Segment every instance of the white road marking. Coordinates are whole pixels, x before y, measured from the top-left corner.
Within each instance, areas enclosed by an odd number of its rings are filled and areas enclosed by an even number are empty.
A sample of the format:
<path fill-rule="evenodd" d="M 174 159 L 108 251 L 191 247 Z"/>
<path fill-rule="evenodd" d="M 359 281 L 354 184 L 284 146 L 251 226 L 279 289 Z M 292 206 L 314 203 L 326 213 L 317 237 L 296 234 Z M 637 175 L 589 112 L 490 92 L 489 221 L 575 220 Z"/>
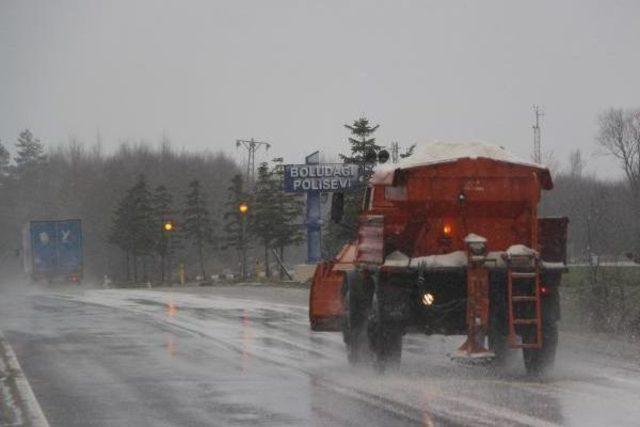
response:
<path fill-rule="evenodd" d="M 25 375 L 13 350 L 0 330 L 0 352 L 4 359 L 6 366 L 11 373 L 13 381 L 18 393 L 17 399 L 21 405 L 20 409 L 25 425 L 29 425 L 35 427 L 50 427 Z"/>

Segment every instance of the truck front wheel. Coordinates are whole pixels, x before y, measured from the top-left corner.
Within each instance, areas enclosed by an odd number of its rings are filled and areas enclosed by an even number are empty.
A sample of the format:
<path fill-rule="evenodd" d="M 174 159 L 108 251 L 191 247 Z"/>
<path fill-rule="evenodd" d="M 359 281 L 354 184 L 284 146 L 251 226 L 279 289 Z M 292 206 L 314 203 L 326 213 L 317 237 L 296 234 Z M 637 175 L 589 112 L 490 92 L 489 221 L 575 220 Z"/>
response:
<path fill-rule="evenodd" d="M 371 351 L 367 337 L 368 324 L 369 320 L 370 302 L 367 297 L 362 281 L 358 280 L 355 273 L 349 273 L 345 275 L 344 292 L 345 311 L 342 324 L 343 338 L 346 346 L 348 362 L 352 365 L 354 365 L 371 360 Z"/>
<path fill-rule="evenodd" d="M 398 367 L 401 361 L 403 330 L 402 324 L 397 320 L 385 319 L 382 313 L 382 308 L 379 302 L 377 295 L 374 295 L 371 307 L 371 313 L 368 328 L 368 333 L 370 346 L 375 356 L 375 363 L 376 367 L 379 371 L 383 371 L 391 367 Z"/>

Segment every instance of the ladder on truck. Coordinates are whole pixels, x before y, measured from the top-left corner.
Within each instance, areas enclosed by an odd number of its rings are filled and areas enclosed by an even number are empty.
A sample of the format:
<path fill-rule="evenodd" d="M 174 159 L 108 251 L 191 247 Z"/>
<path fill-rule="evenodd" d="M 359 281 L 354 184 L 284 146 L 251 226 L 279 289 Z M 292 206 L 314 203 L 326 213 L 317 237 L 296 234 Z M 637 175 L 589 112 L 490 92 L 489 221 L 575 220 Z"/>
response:
<path fill-rule="evenodd" d="M 507 260 L 508 317 L 509 329 L 508 341 L 512 348 L 525 348 L 540 349 L 542 345 L 542 328 L 540 272 L 538 259 L 536 255 L 510 255 Z M 522 337 L 518 341 L 518 335 Z"/>

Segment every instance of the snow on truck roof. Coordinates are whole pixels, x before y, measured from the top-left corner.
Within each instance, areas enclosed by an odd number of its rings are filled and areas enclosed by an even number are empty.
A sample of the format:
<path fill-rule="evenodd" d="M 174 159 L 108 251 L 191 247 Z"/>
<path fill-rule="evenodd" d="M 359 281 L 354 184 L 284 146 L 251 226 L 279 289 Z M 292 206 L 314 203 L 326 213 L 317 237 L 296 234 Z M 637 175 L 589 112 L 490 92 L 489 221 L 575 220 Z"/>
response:
<path fill-rule="evenodd" d="M 417 144 L 413 154 L 395 164 L 385 164 L 377 165 L 369 183 L 376 185 L 392 185 L 394 176 L 396 170 L 408 169 L 412 168 L 453 162 L 460 159 L 467 158 L 475 159 L 480 158 L 485 158 L 503 162 L 536 168 L 543 172 L 542 181 L 545 189 L 550 189 L 552 185 L 548 169 L 543 165 L 519 159 L 502 147 L 497 145 L 479 141 L 463 142 L 437 142 Z M 548 179 L 548 184 L 544 182 Z"/>

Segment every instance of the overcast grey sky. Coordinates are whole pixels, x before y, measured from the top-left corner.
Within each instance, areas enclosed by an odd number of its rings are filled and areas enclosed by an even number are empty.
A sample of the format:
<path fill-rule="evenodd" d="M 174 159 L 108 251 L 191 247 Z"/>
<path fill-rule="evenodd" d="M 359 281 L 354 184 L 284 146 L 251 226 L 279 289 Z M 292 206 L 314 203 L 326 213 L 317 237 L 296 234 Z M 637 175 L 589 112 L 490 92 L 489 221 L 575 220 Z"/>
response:
<path fill-rule="evenodd" d="M 62 143 L 72 136 L 93 143 L 99 128 L 105 147 L 114 147 L 124 139 L 158 141 L 164 132 L 178 148 L 223 150 L 235 155 L 234 139 L 255 137 L 275 144 L 270 157 L 283 154 L 289 162 L 301 161 L 304 155 L 317 148 L 329 155 L 346 150 L 343 124 L 363 114 L 381 125 L 377 136 L 382 144 L 395 140 L 406 146 L 415 141 L 476 139 L 502 144 L 524 158 L 531 155 L 532 103 L 544 106 L 543 145 L 564 162 L 570 150 L 580 146 L 588 155 L 595 150 L 596 116 L 605 107 L 640 107 L 640 1 L 584 0 L 562 1 L 190 1 L 12 1 L 0 0 L 0 140 L 11 145 L 20 129 L 28 127 L 46 143 Z M 591 158 L 589 166 L 603 178 L 612 175 L 611 161 Z"/>

